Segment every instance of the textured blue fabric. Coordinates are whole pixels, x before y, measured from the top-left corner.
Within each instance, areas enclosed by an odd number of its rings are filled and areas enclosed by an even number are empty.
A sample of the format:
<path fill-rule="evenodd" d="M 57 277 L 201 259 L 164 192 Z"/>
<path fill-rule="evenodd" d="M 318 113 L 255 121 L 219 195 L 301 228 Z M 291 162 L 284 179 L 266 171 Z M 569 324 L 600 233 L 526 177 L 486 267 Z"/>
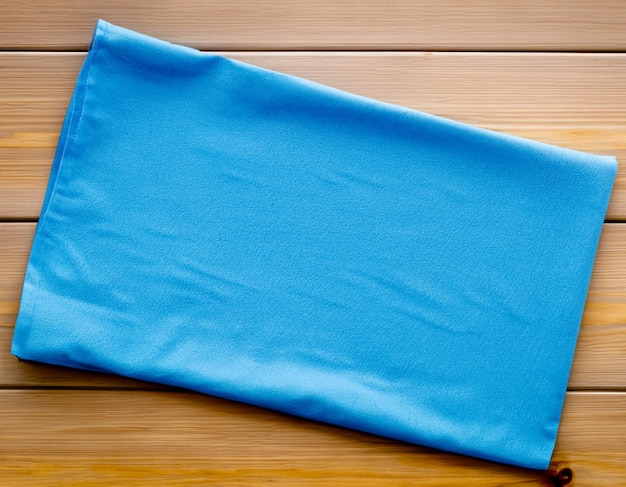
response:
<path fill-rule="evenodd" d="M 12 352 L 23 359 L 113 373 L 173 385 L 444 450 L 539 469 L 547 468 L 553 449 L 594 256 L 616 170 L 616 159 L 581 153 L 489 131 L 335 90 L 321 85 L 155 39 L 100 21 L 78 81 L 62 132 L 26 274 Z"/>

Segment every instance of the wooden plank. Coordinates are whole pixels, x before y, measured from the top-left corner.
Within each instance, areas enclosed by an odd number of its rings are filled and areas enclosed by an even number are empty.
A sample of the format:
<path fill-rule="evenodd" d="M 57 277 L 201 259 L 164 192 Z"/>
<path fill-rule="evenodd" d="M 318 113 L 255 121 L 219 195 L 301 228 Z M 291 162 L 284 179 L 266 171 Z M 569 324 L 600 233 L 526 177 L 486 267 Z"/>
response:
<path fill-rule="evenodd" d="M 506 466 L 406 444 L 240 404 L 188 393 L 132 391 L 18 391 L 2 390 L 0 394 L 0 410 L 4 420 L 0 435 L 0 476 L 10 486 L 35 484 L 42 487 L 54 485 L 256 485 L 266 482 L 289 484 L 305 482 L 321 485 L 405 485 L 440 486 L 553 485 L 547 473 Z M 626 479 L 626 393 L 568 393 L 552 466 L 554 470 L 571 468 L 575 486 L 623 485 Z"/>
<path fill-rule="evenodd" d="M 36 224 L 31 223 L 0 223 L 0 326 L 13 326 L 18 311 L 22 285 Z"/>
<path fill-rule="evenodd" d="M 588 302 L 577 348 L 569 384 L 570 390 L 583 389 L 626 389 L 626 309 L 626 304 L 600 303 L 596 309 L 597 302 Z M 0 387 L 22 388 L 27 387 L 79 387 L 102 388 L 155 389 L 166 389 L 162 386 L 123 378 L 110 375 L 76 370 L 42 364 L 20 362 L 9 353 L 13 330 L 9 326 L 0 328 Z M 617 325 L 610 325 L 611 319 L 622 322 Z M 604 311 L 605 306 L 610 311 Z"/>
<path fill-rule="evenodd" d="M 227 53 L 241 60 L 305 77 L 356 93 L 470 123 L 580 150 L 613 155 L 626 161 L 626 54 L 553 54 L 397 53 Z M 39 213 L 56 141 L 77 73 L 84 58 L 83 54 L 0 53 L 0 64 L 5 75 L 0 78 L 0 219 L 36 218 Z M 626 219 L 626 172 L 622 171 L 618 175 L 608 214 L 608 219 Z"/>
<path fill-rule="evenodd" d="M 570 389 L 626 388 L 626 224 L 605 224 L 594 269 L 570 381 Z M 97 374 L 81 373 L 33 364 L 21 364 L 9 354 L 11 330 L 18 308 L 22 282 L 35 225 L 34 223 L 0 223 L 0 286 L 0 387 L 49 386 L 78 385 L 88 387 L 147 387 L 133 383 L 112 386 L 111 378 L 103 378 Z"/>
<path fill-rule="evenodd" d="M 57 50 L 86 49 L 96 19 L 100 17 L 135 30 L 171 41 L 206 49 L 399 49 L 442 50 L 559 50 L 580 51 L 587 50 L 612 51 L 626 49 L 626 37 L 623 26 L 626 22 L 626 12 L 620 0 L 597 0 L 593 2 L 573 2 L 565 0 L 535 0 L 508 2 L 493 0 L 442 0 L 435 2 L 424 0 L 398 0 L 390 3 L 373 0 L 311 0 L 305 6 L 296 0 L 243 0 L 224 2 L 217 0 L 151 1 L 148 9 L 143 3 L 118 0 L 83 1 L 59 0 L 52 2 L 45 0 L 3 0 L 0 18 L 0 47 L 7 49 L 44 49 Z"/>
<path fill-rule="evenodd" d="M 8 327 L 0 327 L 0 388 L 58 387 L 67 388 L 75 387 L 82 388 L 117 389 L 135 389 L 172 390 L 174 389 L 157 384 L 145 382 L 107 374 L 83 371 L 50 365 L 25 362 L 20 361 L 9 353 L 13 329 Z"/>

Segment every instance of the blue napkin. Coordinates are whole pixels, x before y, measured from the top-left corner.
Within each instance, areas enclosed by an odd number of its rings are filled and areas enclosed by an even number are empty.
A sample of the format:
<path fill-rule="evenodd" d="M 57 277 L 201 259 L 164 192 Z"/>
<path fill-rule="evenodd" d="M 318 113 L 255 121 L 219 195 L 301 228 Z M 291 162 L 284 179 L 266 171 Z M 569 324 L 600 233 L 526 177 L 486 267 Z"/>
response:
<path fill-rule="evenodd" d="M 99 21 L 64 123 L 28 265 L 11 352 L 23 359 L 118 374 L 177 386 L 443 450 L 538 469 L 547 468 L 553 450 L 592 265 L 616 169 L 616 159 L 572 151 L 489 131 L 340 91 L 316 83 L 168 43 Z"/>

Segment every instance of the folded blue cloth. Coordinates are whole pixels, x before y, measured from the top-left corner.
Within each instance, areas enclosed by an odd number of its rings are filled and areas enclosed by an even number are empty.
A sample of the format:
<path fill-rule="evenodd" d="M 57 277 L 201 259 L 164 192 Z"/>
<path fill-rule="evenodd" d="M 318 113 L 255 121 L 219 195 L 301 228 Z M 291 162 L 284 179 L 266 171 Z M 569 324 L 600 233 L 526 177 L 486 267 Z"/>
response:
<path fill-rule="evenodd" d="M 11 352 L 22 359 L 106 372 L 177 386 L 422 445 L 536 469 L 547 468 L 553 450 L 592 265 L 616 169 L 616 159 L 581 153 L 493 132 L 340 91 L 305 80 L 168 43 L 99 21 L 64 123 L 28 265 Z"/>

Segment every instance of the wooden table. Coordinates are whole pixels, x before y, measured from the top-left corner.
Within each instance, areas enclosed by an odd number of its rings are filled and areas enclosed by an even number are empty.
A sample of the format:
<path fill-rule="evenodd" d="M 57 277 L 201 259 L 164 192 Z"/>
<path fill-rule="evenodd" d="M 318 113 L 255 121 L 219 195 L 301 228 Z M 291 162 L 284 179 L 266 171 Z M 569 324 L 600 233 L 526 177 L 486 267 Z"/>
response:
<path fill-rule="evenodd" d="M 292 0 L 156 0 L 151 2 L 46 0 L 2 0 L 0 7 L 0 305 L 0 485 L 250 485 L 256 484 L 485 486 L 498 485 L 559 485 L 567 483 L 570 468 L 575 486 L 626 485 L 626 174 L 618 175 L 594 271 L 551 473 L 526 470 L 416 447 L 239 404 L 116 377 L 19 362 L 9 352 L 22 278 L 62 120 L 97 17 L 171 41 L 215 51 L 269 68 L 307 77 L 339 88 L 459 120 L 568 147 L 626 158 L 626 5 L 620 0 L 573 1 L 557 0 L 441 0 L 433 3 L 422 0 L 315 0 L 307 2 Z"/>

